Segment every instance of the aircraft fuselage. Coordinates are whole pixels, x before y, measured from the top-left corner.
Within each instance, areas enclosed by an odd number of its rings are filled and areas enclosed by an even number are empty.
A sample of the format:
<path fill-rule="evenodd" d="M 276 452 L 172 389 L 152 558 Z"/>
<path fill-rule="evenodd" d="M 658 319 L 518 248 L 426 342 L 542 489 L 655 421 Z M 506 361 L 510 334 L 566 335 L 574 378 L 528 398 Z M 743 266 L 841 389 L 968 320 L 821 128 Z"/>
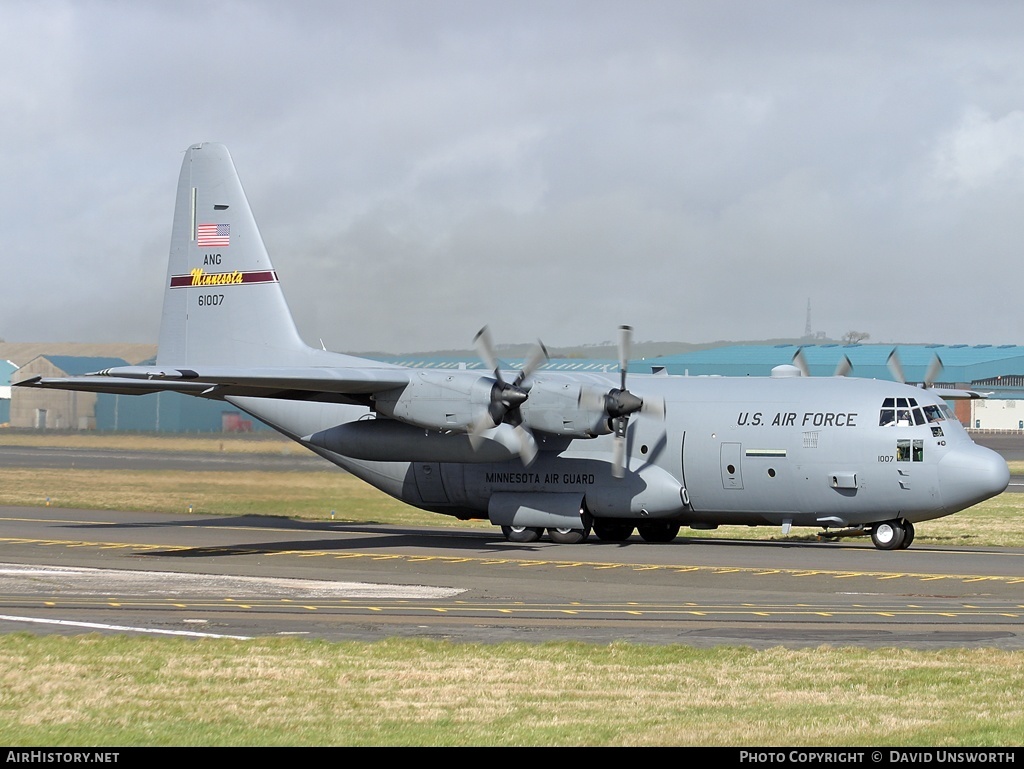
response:
<path fill-rule="evenodd" d="M 892 519 L 918 522 L 955 513 L 1001 491 L 1009 480 L 1006 464 L 997 454 L 975 444 L 935 390 L 879 380 L 791 377 L 735 378 L 634 375 L 635 390 L 665 398 L 665 419 L 632 419 L 626 439 L 627 473 L 618 479 L 611 472 L 612 435 L 578 439 L 537 432 L 538 456 L 527 466 L 518 457 L 504 458 L 489 445 L 473 448 L 465 435 L 423 429 L 388 419 L 372 419 L 369 410 L 328 404 L 284 403 L 247 398 L 232 399 L 236 404 L 294 436 L 307 436 L 334 422 L 354 431 L 350 439 L 307 446 L 377 487 L 413 506 L 462 518 L 489 518 L 496 524 L 556 528 L 580 527 L 580 511 L 596 519 L 637 522 L 664 520 L 701 528 L 732 524 L 809 526 L 838 529 Z M 539 373 L 536 381 L 613 382 L 610 377 Z M 379 433 L 382 449 L 374 455 L 373 438 Z M 499 454 L 499 461 L 487 461 L 488 452 Z"/>

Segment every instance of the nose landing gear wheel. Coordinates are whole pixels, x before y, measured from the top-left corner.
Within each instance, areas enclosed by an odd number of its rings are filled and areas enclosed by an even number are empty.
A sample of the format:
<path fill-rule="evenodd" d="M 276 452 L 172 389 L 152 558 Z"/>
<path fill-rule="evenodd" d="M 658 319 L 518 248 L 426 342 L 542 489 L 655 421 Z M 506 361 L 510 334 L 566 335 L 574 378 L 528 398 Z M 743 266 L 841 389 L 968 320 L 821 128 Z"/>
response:
<path fill-rule="evenodd" d="M 903 548 L 907 533 L 907 524 L 898 520 L 892 520 L 879 523 L 874 526 L 871 532 L 872 541 L 875 547 L 882 550 L 894 550 Z"/>
<path fill-rule="evenodd" d="M 501 528 L 506 540 L 517 543 L 530 543 L 538 541 L 543 533 L 543 528 L 528 527 L 522 526 L 509 526 L 503 525 Z"/>

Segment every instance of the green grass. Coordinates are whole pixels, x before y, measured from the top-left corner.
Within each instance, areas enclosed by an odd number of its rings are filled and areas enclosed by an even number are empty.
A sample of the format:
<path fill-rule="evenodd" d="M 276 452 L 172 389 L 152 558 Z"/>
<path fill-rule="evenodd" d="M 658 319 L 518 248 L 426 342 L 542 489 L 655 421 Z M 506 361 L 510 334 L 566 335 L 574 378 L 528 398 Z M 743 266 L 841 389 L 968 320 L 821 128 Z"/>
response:
<path fill-rule="evenodd" d="M 165 452 L 170 451 L 220 452 L 238 454 L 277 454 L 310 456 L 309 450 L 275 432 L 263 432 L 244 434 L 229 434 L 117 433 L 78 431 L 42 431 L 11 428 L 0 428 L 0 445 L 42 447 L 114 449 L 133 451 Z"/>
<path fill-rule="evenodd" d="M 12 635 L 0 636 L 0 744 L 24 746 L 243 746 L 703 746 L 1008 746 L 1021 744 L 1024 722 L 1018 694 L 1024 687 L 1024 653 L 972 649 L 920 652 L 821 648 L 808 650 L 696 649 L 684 646 L 591 645 L 570 643 L 481 645 L 402 639 L 365 643 L 264 639 L 252 641 Z"/>

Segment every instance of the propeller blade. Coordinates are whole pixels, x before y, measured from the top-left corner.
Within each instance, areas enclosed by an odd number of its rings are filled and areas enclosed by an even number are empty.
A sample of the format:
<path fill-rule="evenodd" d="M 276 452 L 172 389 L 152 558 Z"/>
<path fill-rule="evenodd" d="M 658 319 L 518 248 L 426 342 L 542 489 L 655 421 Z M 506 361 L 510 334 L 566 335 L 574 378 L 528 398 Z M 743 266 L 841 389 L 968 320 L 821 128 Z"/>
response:
<path fill-rule="evenodd" d="M 612 472 L 613 477 L 618 478 L 623 478 L 625 474 L 625 435 L 616 432 L 614 439 L 613 453 Z"/>
<path fill-rule="evenodd" d="M 620 371 L 624 372 L 627 368 L 631 345 L 631 339 L 633 328 L 627 325 L 622 325 L 619 330 L 619 351 Z"/>
<path fill-rule="evenodd" d="M 539 448 L 534 437 L 531 432 L 521 425 L 517 425 L 514 429 L 519 442 L 519 456 L 524 466 L 528 466 L 533 463 L 539 452 Z"/>
<path fill-rule="evenodd" d="M 847 376 L 852 369 L 852 364 L 847 356 L 845 354 L 838 364 L 834 373 L 834 376 L 841 377 Z"/>
<path fill-rule="evenodd" d="M 472 426 L 469 431 L 468 435 L 470 443 L 474 450 L 478 449 L 483 439 L 481 434 L 497 425 L 490 415 L 489 410 L 485 410 Z"/>
<path fill-rule="evenodd" d="M 488 326 L 484 326 L 474 337 L 474 345 L 478 354 L 492 372 L 493 371 L 500 382 L 501 378 L 499 369 L 494 351 L 493 343 Z"/>
<path fill-rule="evenodd" d="M 933 358 L 926 373 L 924 381 L 924 387 L 927 388 L 932 386 L 943 370 L 943 364 L 939 356 L 936 354 Z"/>
<path fill-rule="evenodd" d="M 800 370 L 801 376 L 805 377 L 809 377 L 810 375 L 809 369 L 802 346 L 794 353 L 792 364 Z"/>
<path fill-rule="evenodd" d="M 580 386 L 578 391 L 577 402 L 578 406 L 587 409 L 599 410 L 605 407 L 607 393 L 590 386 Z"/>
<path fill-rule="evenodd" d="M 521 385 L 532 373 L 549 360 L 549 354 L 544 344 L 538 339 L 536 344 L 531 350 L 523 365 L 521 370 L 515 381 L 516 386 Z"/>
<path fill-rule="evenodd" d="M 887 365 L 895 380 L 900 383 L 905 383 L 905 378 L 896 348 L 894 348 L 890 353 L 887 360 Z"/>
<path fill-rule="evenodd" d="M 655 396 L 643 398 L 643 404 L 641 408 L 641 413 L 647 414 L 658 417 L 664 418 L 666 414 L 665 400 L 662 397 Z"/>
<path fill-rule="evenodd" d="M 478 447 L 485 439 L 492 441 L 506 448 L 511 454 L 519 456 L 524 465 L 528 465 L 532 463 L 539 453 L 539 448 L 535 439 L 528 429 L 520 425 L 513 426 L 507 423 L 502 423 L 487 430 L 482 434 L 474 438 L 470 436 L 471 441 L 475 440 L 474 448 Z"/>

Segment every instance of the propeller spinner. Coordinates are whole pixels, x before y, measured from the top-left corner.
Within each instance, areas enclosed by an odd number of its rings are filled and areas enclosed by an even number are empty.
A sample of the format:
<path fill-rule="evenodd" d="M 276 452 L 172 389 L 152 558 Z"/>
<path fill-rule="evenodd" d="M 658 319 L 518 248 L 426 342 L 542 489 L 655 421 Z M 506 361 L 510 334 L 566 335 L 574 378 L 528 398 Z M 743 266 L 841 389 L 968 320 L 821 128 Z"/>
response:
<path fill-rule="evenodd" d="M 480 357 L 493 372 L 495 381 L 492 387 L 488 407 L 479 417 L 470 431 L 470 440 L 476 445 L 481 440 L 483 432 L 507 422 L 514 429 L 515 441 L 524 464 L 531 463 L 539 450 L 532 435 L 523 425 L 518 409 L 528 399 L 529 391 L 524 382 L 535 370 L 549 359 L 547 349 L 539 340 L 531 350 L 515 380 L 510 383 L 504 380 L 497 361 L 489 328 L 485 326 L 474 336 L 474 344 Z"/>

